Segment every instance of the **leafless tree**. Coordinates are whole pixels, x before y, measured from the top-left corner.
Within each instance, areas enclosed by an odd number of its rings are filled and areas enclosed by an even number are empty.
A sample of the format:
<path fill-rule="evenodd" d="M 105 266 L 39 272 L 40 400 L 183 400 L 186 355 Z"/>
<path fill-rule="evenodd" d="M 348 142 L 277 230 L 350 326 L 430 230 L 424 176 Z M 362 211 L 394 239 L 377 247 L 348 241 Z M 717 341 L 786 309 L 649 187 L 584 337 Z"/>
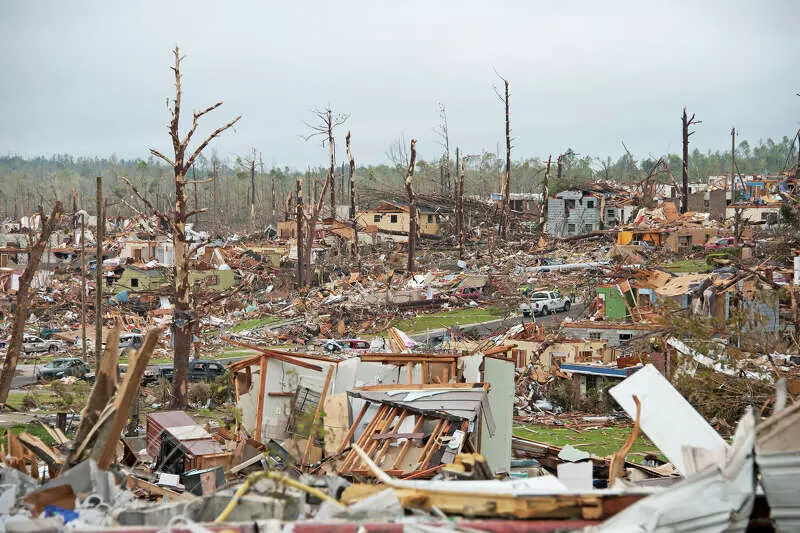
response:
<path fill-rule="evenodd" d="M 306 225 L 307 231 L 305 260 L 306 266 L 304 278 L 307 285 L 311 284 L 311 269 L 312 251 L 317 221 L 320 215 L 326 192 L 334 189 L 335 157 L 335 148 L 334 129 L 347 121 L 348 115 L 335 113 L 329 108 L 322 110 L 314 110 L 313 113 L 319 122 L 313 124 L 305 123 L 311 130 L 311 134 L 305 137 L 306 140 L 323 137 L 322 145 L 328 144 L 329 152 L 329 165 L 324 184 L 320 196 L 312 199 L 310 212 L 306 213 Z M 336 216 L 335 195 L 331 197 L 332 217 Z"/>
<path fill-rule="evenodd" d="M 417 232 L 417 217 L 416 200 L 413 188 L 412 180 L 416 161 L 416 139 L 412 138 L 410 142 L 410 157 L 405 180 L 405 185 L 408 198 L 409 216 L 408 245 L 408 253 L 407 268 L 408 272 L 414 272 L 415 268 L 415 251 Z"/>
<path fill-rule="evenodd" d="M 682 200 L 680 210 L 681 213 L 686 213 L 688 210 L 688 172 L 689 150 L 689 138 L 694 132 L 689 131 L 690 126 L 702 123 L 702 121 L 695 120 L 695 113 L 689 118 L 684 106 L 682 117 L 683 160 L 682 187 Z"/>
<path fill-rule="evenodd" d="M 346 153 L 349 165 L 349 183 L 350 201 L 349 216 L 353 231 L 353 252 L 357 266 L 359 262 L 359 248 L 358 225 L 356 221 L 356 194 L 355 173 L 356 167 L 354 158 L 351 151 L 351 133 L 349 130 L 346 135 Z"/>
<path fill-rule="evenodd" d="M 399 137 L 388 147 L 386 154 L 387 158 L 391 161 L 395 168 L 404 170 L 408 167 L 410 158 L 407 148 L 407 141 L 404 133 L 401 133 Z"/>
<path fill-rule="evenodd" d="M 255 221 L 256 188 L 255 187 L 256 163 L 258 159 L 256 148 L 252 148 L 251 153 L 246 156 L 237 157 L 236 162 L 241 169 L 249 173 L 250 179 L 250 188 L 248 196 L 250 207 L 250 223 L 254 225 Z"/>
<path fill-rule="evenodd" d="M 510 190 L 511 168 L 511 151 L 510 118 L 509 81 L 496 72 L 499 78 L 503 81 L 504 87 L 504 92 L 502 95 L 495 87 L 495 92 L 504 105 L 505 117 L 506 151 L 506 161 L 505 172 L 502 184 L 501 192 L 502 196 L 501 203 L 500 233 L 502 238 L 506 239 L 508 235 L 508 228 L 510 217 Z"/>
<path fill-rule="evenodd" d="M 435 131 L 439 137 L 439 143 L 443 150 L 442 161 L 442 173 L 440 186 L 442 195 L 448 195 L 451 191 L 451 168 L 449 144 L 449 135 L 446 109 L 443 103 L 439 103 L 440 123 L 438 127 Z"/>
<path fill-rule="evenodd" d="M 226 124 L 214 130 L 193 150 L 189 150 L 189 145 L 202 117 L 221 106 L 224 102 L 220 101 L 204 109 L 193 113 L 192 125 L 182 138 L 179 127 L 181 111 L 182 88 L 180 67 L 182 59 L 178 46 L 173 49 L 174 65 L 170 68 L 174 71 L 175 97 L 171 102 L 167 99 L 167 104 L 171 117 L 168 127 L 169 135 L 172 142 L 173 158 L 168 157 L 155 149 L 151 149 L 150 153 L 166 162 L 173 169 L 176 201 L 175 210 L 166 215 L 157 209 L 126 179 L 122 178 L 145 205 L 157 216 L 169 225 L 173 237 L 175 272 L 174 278 L 175 288 L 175 305 L 173 313 L 174 348 L 173 408 L 185 408 L 188 388 L 188 368 L 195 314 L 191 307 L 189 280 L 189 259 L 191 251 L 185 230 L 186 221 L 197 212 L 205 212 L 207 208 L 187 210 L 185 185 L 195 183 L 186 179 L 187 173 L 201 153 L 211 141 L 236 124 L 242 117 L 238 116 Z M 211 180 L 198 181 L 204 183 Z"/>
<path fill-rule="evenodd" d="M 49 217 L 45 216 L 43 208 L 39 205 L 38 212 L 41 223 L 40 233 L 31 241 L 28 250 L 28 262 L 20 278 L 16 298 L 16 309 L 10 338 L 0 377 L 0 404 L 5 406 L 21 351 L 25 325 L 29 315 L 31 297 L 29 293 L 33 278 L 39 266 L 43 254 L 53 232 L 57 226 L 62 212 L 62 206 L 61 202 L 56 201 Z"/>

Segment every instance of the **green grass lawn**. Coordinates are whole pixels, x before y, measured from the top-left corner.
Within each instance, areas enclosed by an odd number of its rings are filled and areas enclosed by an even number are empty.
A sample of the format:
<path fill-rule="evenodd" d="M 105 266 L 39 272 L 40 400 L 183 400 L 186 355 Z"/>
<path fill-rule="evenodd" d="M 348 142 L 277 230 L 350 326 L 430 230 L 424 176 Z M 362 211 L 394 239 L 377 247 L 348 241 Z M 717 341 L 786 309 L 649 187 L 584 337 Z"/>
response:
<path fill-rule="evenodd" d="M 29 433 L 41 439 L 42 441 L 51 446 L 55 444 L 55 442 L 47 431 L 39 423 L 22 424 L 18 424 L 10 427 L 0 427 L 0 438 L 4 443 L 6 440 L 6 434 L 9 430 L 18 435 L 23 432 Z"/>
<path fill-rule="evenodd" d="M 15 391 L 9 392 L 7 403 L 11 408 L 21 412 L 28 410 L 26 407 L 23 407 L 23 401 L 26 396 L 30 396 L 32 400 L 38 403 L 46 403 L 52 401 L 56 396 L 54 392 L 47 390 L 40 390 L 36 390 L 26 391 L 27 392 Z"/>
<path fill-rule="evenodd" d="M 595 429 L 571 429 L 564 427 L 532 424 L 534 425 L 516 426 L 513 431 L 514 436 L 562 447 L 569 444 L 579 449 L 601 457 L 605 457 L 618 451 L 631 433 L 632 427 L 599 427 Z M 646 454 L 650 453 L 659 456 L 662 460 L 666 460 L 660 452 L 646 436 L 640 432 L 626 459 L 631 462 L 640 463 Z"/>
<path fill-rule="evenodd" d="M 269 325 L 277 323 L 283 320 L 281 317 L 270 316 L 256 318 L 244 320 L 231 327 L 229 331 L 233 333 L 238 333 L 247 330 Z"/>
<path fill-rule="evenodd" d="M 664 263 L 658 266 L 671 272 L 680 273 L 688 273 L 693 272 L 704 273 L 711 270 L 709 266 L 704 259 L 687 259 L 668 263 Z"/>
<path fill-rule="evenodd" d="M 427 330 L 431 330 L 454 326 L 455 324 L 464 325 L 504 318 L 504 311 L 498 308 L 488 307 L 490 308 L 472 308 L 426 314 L 392 321 L 390 325 L 396 327 L 409 334 L 418 333 L 422 333 Z"/>

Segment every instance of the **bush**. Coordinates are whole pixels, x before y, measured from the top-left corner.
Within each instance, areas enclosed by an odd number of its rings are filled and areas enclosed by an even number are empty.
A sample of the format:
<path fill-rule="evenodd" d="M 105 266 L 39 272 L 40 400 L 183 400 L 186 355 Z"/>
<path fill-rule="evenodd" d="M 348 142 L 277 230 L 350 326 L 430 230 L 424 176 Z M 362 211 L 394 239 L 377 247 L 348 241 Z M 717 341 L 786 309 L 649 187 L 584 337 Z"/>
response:
<path fill-rule="evenodd" d="M 211 399 L 211 387 L 207 382 L 192 383 L 188 392 L 188 400 L 190 403 L 204 405 Z"/>

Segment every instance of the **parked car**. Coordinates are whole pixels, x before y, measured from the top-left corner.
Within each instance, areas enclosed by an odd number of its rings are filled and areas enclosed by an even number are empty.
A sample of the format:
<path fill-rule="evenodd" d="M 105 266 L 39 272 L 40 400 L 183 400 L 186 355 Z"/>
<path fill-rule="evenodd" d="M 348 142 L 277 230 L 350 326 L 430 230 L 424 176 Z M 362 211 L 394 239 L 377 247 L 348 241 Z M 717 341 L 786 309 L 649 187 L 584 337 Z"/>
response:
<path fill-rule="evenodd" d="M 68 376 L 74 376 L 80 378 L 84 377 L 91 373 L 89 365 L 79 358 L 59 358 L 48 361 L 46 365 L 37 370 L 36 378 L 40 381 L 48 381 L 62 378 Z"/>
<path fill-rule="evenodd" d="M 558 292 L 550 291 L 540 291 L 532 294 L 529 302 L 523 302 L 520 306 L 520 310 L 525 318 L 532 315 L 546 315 L 552 312 L 563 311 L 569 311 L 571 304 L 570 299 L 566 297 L 562 297 Z"/>
<path fill-rule="evenodd" d="M 120 335 L 119 340 L 119 350 L 125 350 L 132 349 L 137 350 L 141 347 L 143 343 L 144 335 L 137 333 L 129 333 L 127 334 Z"/>
<path fill-rule="evenodd" d="M 710 239 L 705 245 L 705 250 L 722 249 L 737 246 L 736 242 L 734 237 L 719 237 Z"/>
<path fill-rule="evenodd" d="M 44 352 L 55 353 L 65 347 L 62 341 L 53 339 L 43 339 L 37 336 L 26 335 L 23 337 L 22 350 L 23 353 L 33 353 Z"/>
<path fill-rule="evenodd" d="M 218 377 L 224 375 L 227 371 L 223 364 L 215 361 L 191 360 L 189 367 L 189 380 L 193 382 L 202 381 L 212 381 Z"/>
<path fill-rule="evenodd" d="M 342 351 L 366 351 L 370 349 L 370 342 L 362 339 L 329 339 L 320 341 L 323 348 L 330 353 Z"/>

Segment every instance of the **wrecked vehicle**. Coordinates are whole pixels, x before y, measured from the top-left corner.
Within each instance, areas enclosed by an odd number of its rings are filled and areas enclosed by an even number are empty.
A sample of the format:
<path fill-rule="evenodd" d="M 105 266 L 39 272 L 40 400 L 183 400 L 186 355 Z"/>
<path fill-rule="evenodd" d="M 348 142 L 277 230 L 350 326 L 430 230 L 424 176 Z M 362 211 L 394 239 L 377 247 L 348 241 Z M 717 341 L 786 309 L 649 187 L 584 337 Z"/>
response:
<path fill-rule="evenodd" d="M 22 349 L 22 353 L 38 353 L 43 352 L 56 353 L 64 348 L 63 342 L 55 339 L 43 339 L 37 336 L 26 336 L 23 338 Z"/>
<path fill-rule="evenodd" d="M 38 381 L 48 381 L 65 377 L 70 376 L 81 378 L 86 376 L 91 373 L 91 367 L 79 358 L 60 358 L 49 361 L 45 366 L 38 369 L 36 376 Z"/>

